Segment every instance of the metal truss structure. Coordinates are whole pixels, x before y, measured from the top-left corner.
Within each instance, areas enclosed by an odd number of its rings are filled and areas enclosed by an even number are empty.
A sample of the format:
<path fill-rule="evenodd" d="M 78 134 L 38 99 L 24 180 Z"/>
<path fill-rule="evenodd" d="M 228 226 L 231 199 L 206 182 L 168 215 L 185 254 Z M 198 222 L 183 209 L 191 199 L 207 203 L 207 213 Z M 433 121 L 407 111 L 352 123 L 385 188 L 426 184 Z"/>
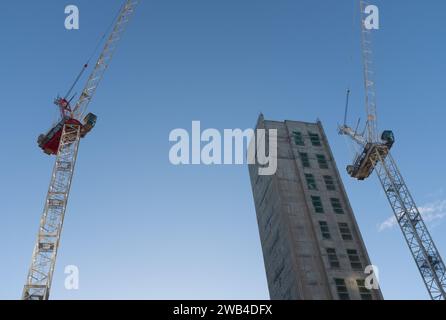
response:
<path fill-rule="evenodd" d="M 421 275 L 432 300 L 446 300 L 446 267 L 425 224 L 414 200 L 391 154 L 389 152 L 385 158 L 377 150 L 372 157 L 376 157 L 377 162 L 371 161 L 377 164 L 375 169 L 384 190 L 400 227 Z"/>
<path fill-rule="evenodd" d="M 63 129 L 60 143 L 48 191 L 43 214 L 40 221 L 40 225 L 37 240 L 34 248 L 31 265 L 21 299 L 28 300 L 44 300 L 48 299 L 54 270 L 67 203 L 76 161 L 80 139 L 80 125 L 72 124 L 66 124 Z"/>
<path fill-rule="evenodd" d="M 376 172 L 409 248 L 432 300 L 446 300 L 446 270 L 445 265 L 425 224 L 417 206 L 390 152 L 391 144 L 378 138 L 377 131 L 376 97 L 374 75 L 372 68 L 371 30 L 367 29 L 365 25 L 365 8 L 370 4 L 363 0 L 360 0 L 361 14 L 361 21 L 362 45 L 364 69 L 365 101 L 367 115 L 366 136 L 359 134 L 345 124 L 340 129 L 340 133 L 348 136 L 365 150 L 358 156 L 359 162 L 363 168 L 370 168 Z"/>
<path fill-rule="evenodd" d="M 49 297 L 56 260 L 71 183 L 73 177 L 81 135 L 81 124 L 65 124 L 63 129 L 44 209 L 40 222 L 38 237 L 33 251 L 32 260 L 22 295 L 23 300 L 47 300 Z M 72 113 L 71 118 L 81 121 L 83 116 L 99 85 L 116 49 L 117 44 L 121 37 L 138 2 L 134 0 L 126 0 L 122 6 L 114 26 L 102 52 Z"/>

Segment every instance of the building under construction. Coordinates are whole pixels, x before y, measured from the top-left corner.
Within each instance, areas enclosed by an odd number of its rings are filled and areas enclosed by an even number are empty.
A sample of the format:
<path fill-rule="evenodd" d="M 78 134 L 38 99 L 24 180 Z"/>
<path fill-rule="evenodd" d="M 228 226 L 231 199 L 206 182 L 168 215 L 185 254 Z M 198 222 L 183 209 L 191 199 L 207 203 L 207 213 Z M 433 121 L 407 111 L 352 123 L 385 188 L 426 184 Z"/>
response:
<path fill-rule="evenodd" d="M 311 123 L 292 121 L 279 122 L 265 120 L 262 115 L 258 118 L 257 129 L 277 129 L 277 170 L 274 176 L 259 176 L 257 165 L 250 165 L 249 169 L 269 290 L 271 299 L 302 300 L 324 299 L 335 300 L 381 300 L 382 295 L 379 289 L 368 290 L 365 285 L 365 268 L 371 263 L 321 123 Z"/>

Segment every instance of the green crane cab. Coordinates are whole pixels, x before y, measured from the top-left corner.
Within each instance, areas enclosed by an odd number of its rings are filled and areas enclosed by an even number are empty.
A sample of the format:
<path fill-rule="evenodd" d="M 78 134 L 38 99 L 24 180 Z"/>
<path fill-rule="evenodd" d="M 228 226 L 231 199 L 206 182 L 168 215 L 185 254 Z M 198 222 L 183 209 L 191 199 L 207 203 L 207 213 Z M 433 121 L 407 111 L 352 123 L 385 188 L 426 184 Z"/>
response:
<path fill-rule="evenodd" d="M 381 136 L 381 139 L 388 148 L 391 149 L 395 141 L 394 135 L 393 131 L 389 130 L 387 130 L 383 132 Z"/>

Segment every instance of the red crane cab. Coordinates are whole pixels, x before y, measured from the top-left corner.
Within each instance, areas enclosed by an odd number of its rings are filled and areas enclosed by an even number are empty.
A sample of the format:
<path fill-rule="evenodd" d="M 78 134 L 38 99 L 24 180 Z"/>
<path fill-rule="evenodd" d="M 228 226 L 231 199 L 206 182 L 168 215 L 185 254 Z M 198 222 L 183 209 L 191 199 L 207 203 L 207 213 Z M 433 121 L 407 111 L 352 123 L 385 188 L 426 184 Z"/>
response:
<path fill-rule="evenodd" d="M 91 113 L 90 113 L 84 118 L 83 123 L 78 120 L 65 115 L 58 123 L 45 134 L 40 134 L 37 141 L 39 146 L 46 154 L 51 155 L 56 155 L 58 151 L 60 141 L 63 129 L 65 124 L 73 124 L 81 126 L 81 131 L 80 135 L 82 139 L 92 130 L 96 123 L 97 116 Z"/>

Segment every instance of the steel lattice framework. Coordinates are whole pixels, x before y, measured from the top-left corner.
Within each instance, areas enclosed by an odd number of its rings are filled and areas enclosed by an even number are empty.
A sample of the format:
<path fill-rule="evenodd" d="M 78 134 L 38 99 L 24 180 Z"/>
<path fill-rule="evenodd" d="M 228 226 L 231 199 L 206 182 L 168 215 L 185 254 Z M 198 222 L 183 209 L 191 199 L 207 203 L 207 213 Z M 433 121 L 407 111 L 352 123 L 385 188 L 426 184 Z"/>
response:
<path fill-rule="evenodd" d="M 26 300 L 44 300 L 48 299 L 54 270 L 67 203 L 76 161 L 80 139 L 80 125 L 66 124 L 63 129 L 59 148 L 48 191 L 43 214 L 40 221 L 40 225 L 37 240 L 34 248 L 31 265 L 23 292 L 22 298 Z"/>
<path fill-rule="evenodd" d="M 47 300 L 49 296 L 64 219 L 80 141 L 81 133 L 81 124 L 65 124 L 63 129 L 44 209 L 41 219 L 37 240 L 33 251 L 32 260 L 22 295 L 23 300 Z M 134 0 L 126 0 L 121 8 L 113 29 L 106 42 L 103 50 L 72 113 L 72 118 L 81 120 L 100 83 L 116 49 L 117 44 L 121 37 L 138 2 Z"/>
<path fill-rule="evenodd" d="M 416 204 L 390 152 L 384 158 L 382 153 L 378 150 L 372 156 L 371 162 L 376 163 L 375 169 L 384 190 L 408 245 L 432 300 L 446 300 L 446 267 L 423 220 Z"/>

